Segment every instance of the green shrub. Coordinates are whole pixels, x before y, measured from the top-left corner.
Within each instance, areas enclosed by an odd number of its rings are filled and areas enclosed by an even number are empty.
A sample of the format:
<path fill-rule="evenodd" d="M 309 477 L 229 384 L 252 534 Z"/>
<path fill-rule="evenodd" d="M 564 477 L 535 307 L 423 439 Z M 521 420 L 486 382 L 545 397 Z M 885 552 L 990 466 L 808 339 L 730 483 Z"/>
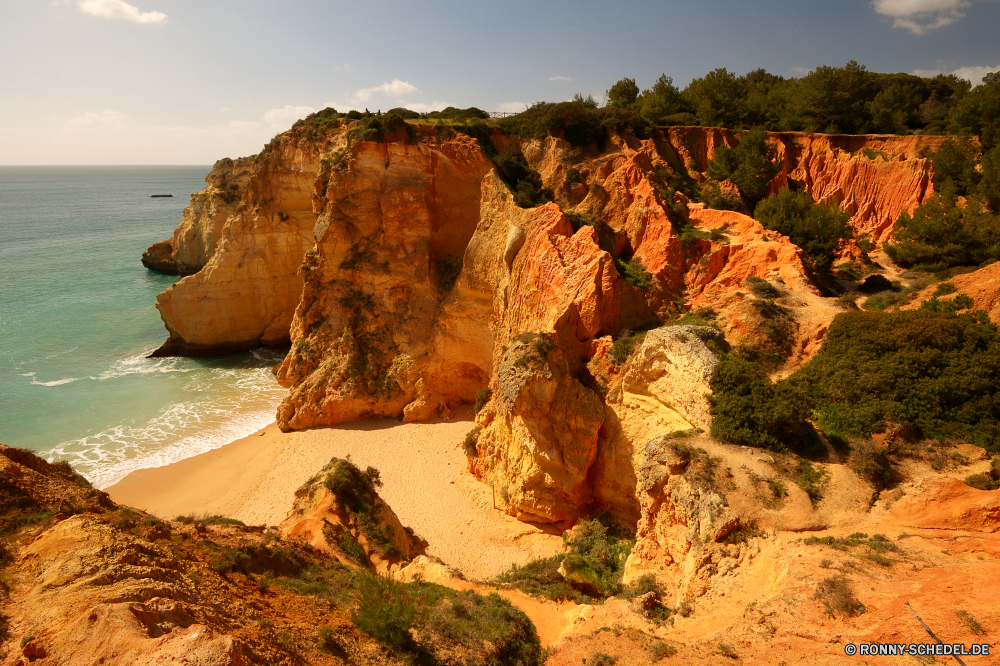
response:
<path fill-rule="evenodd" d="M 627 260 L 614 257 L 614 263 L 617 270 L 618 276 L 639 289 L 649 289 L 652 285 L 650 274 L 646 272 L 645 267 L 640 260 L 634 257 Z"/>
<path fill-rule="evenodd" d="M 834 203 L 823 205 L 814 203 L 807 193 L 785 188 L 760 202 L 754 212 L 754 216 L 765 228 L 777 231 L 787 236 L 806 253 L 819 268 L 826 270 L 831 268 L 837 251 L 841 244 L 853 237 L 849 214 Z"/>
<path fill-rule="evenodd" d="M 977 489 L 989 491 L 1000 488 L 1000 484 L 988 475 L 987 474 L 977 473 L 966 477 L 963 482 L 969 486 Z"/>
<path fill-rule="evenodd" d="M 821 581 L 813 598 L 822 601 L 826 609 L 827 614 L 831 616 L 852 617 L 860 615 L 864 612 L 864 606 L 856 597 L 846 577 L 842 576 L 833 576 Z"/>
<path fill-rule="evenodd" d="M 677 652 L 677 648 L 661 641 L 653 644 L 649 647 L 650 656 L 654 662 L 673 656 Z"/>
<path fill-rule="evenodd" d="M 641 331 L 637 333 L 632 333 L 630 329 L 625 329 L 614 342 L 608 353 L 608 357 L 611 362 L 618 366 L 623 366 L 634 351 L 637 344 L 641 345 L 644 340 L 646 335 L 646 331 Z"/>
<path fill-rule="evenodd" d="M 492 392 L 490 388 L 486 387 L 476 392 L 475 399 L 475 412 L 477 415 L 490 400 L 492 396 Z"/>
<path fill-rule="evenodd" d="M 517 205 L 523 208 L 531 208 L 552 201 L 553 195 L 551 191 L 543 187 L 541 176 L 537 171 L 529 167 L 522 153 L 516 150 L 508 150 L 493 157 L 494 163 L 497 167 L 499 173 L 513 194 Z"/>
<path fill-rule="evenodd" d="M 836 423 L 845 437 L 868 438 L 874 432 L 882 431 L 890 421 L 913 426 L 923 437 L 961 439 L 996 451 L 1000 445 L 1000 406 L 992 399 L 1000 389 L 1000 339 L 995 326 L 972 316 L 918 310 L 902 312 L 849 312 L 838 315 L 832 322 L 819 353 L 787 380 L 810 397 L 817 410 Z"/>
<path fill-rule="evenodd" d="M 750 276 L 745 279 L 743 284 L 748 288 L 755 297 L 763 299 L 771 299 L 778 298 L 781 294 L 771 283 L 764 279 L 754 276 Z"/>
<path fill-rule="evenodd" d="M 617 662 L 617 657 L 606 654 L 607 653 L 599 652 L 593 654 L 589 659 L 588 663 L 592 666 L 614 666 Z"/>
<path fill-rule="evenodd" d="M 805 491 L 813 505 L 817 505 L 822 498 L 821 488 L 827 475 L 826 472 L 813 466 L 811 462 L 807 460 L 801 460 L 798 464 L 796 470 L 795 482 Z"/>
<path fill-rule="evenodd" d="M 482 427 L 477 425 L 467 434 L 462 443 L 462 448 L 468 457 L 473 458 L 478 457 L 478 452 L 477 445 L 479 436 L 482 430 Z"/>
<path fill-rule="evenodd" d="M 710 181 L 701 187 L 697 198 L 701 200 L 708 208 L 716 210 L 740 211 L 744 211 L 744 206 L 741 200 L 737 197 L 729 194 L 723 193 L 717 182 Z M 707 238 L 708 234 L 698 237 L 701 238 Z M 681 238 L 687 242 L 691 240 Z"/>
<path fill-rule="evenodd" d="M 780 170 L 781 166 L 775 145 L 769 142 L 767 132 L 759 127 L 740 134 L 739 142 L 734 149 L 723 146 L 716 149 L 711 160 L 708 164 L 707 173 L 709 177 L 718 181 L 728 180 L 735 184 L 752 208 L 767 195 L 771 182 Z"/>
<path fill-rule="evenodd" d="M 641 138 L 645 138 L 648 128 L 645 120 L 635 112 L 628 109 L 611 106 L 600 108 L 593 108 L 582 99 L 568 102 L 556 103 L 538 102 L 519 114 L 499 120 L 497 124 L 504 133 L 530 138 L 543 138 L 548 135 L 561 136 L 574 146 L 581 148 L 598 147 L 602 145 L 608 129 L 631 133 Z"/>
<path fill-rule="evenodd" d="M 231 525 L 242 526 L 246 525 L 242 521 L 220 515 L 205 516 L 197 517 L 192 514 L 184 516 L 179 516 L 174 520 L 183 524 L 218 525 Z"/>
<path fill-rule="evenodd" d="M 977 266 L 1000 259 L 1000 215 L 990 211 L 980 199 L 971 196 L 963 205 L 954 186 L 947 183 L 911 214 L 902 212 L 888 241 L 884 245 L 885 252 L 900 266 L 935 272 L 958 266 Z"/>
<path fill-rule="evenodd" d="M 529 594 L 541 595 L 553 600 L 570 600 L 585 603 L 590 599 L 612 596 L 621 591 L 621 581 L 625 562 L 635 542 L 609 533 L 608 529 L 596 518 L 579 523 L 573 537 L 564 536 L 568 550 L 566 554 L 532 561 L 522 566 L 515 566 L 495 579 L 495 584 L 515 587 Z M 569 574 L 569 581 L 558 572 L 563 565 Z"/>
<path fill-rule="evenodd" d="M 357 627 L 385 645 L 395 649 L 406 649 L 412 645 L 412 639 L 409 633 L 416 615 L 416 605 L 406 586 L 390 578 L 372 574 L 361 578 L 357 590 L 358 606 L 351 619 Z"/>
<path fill-rule="evenodd" d="M 881 275 L 874 274 L 867 277 L 862 284 L 857 287 L 858 292 L 865 294 L 873 294 L 885 291 L 896 290 L 891 281 Z"/>
<path fill-rule="evenodd" d="M 868 480 L 877 490 L 881 490 L 891 485 L 895 478 L 895 473 L 888 457 L 888 451 L 887 447 L 870 440 L 863 440 L 853 445 L 853 454 L 852 458 L 853 467 L 858 474 Z"/>
<path fill-rule="evenodd" d="M 711 427 L 711 435 L 722 442 L 778 450 L 787 448 L 802 451 L 815 449 L 816 436 L 806 419 L 810 416 L 811 402 L 803 391 L 785 382 L 774 385 L 758 364 L 727 354 L 714 369 L 710 382 L 713 394 L 710 400 L 713 419 Z"/>

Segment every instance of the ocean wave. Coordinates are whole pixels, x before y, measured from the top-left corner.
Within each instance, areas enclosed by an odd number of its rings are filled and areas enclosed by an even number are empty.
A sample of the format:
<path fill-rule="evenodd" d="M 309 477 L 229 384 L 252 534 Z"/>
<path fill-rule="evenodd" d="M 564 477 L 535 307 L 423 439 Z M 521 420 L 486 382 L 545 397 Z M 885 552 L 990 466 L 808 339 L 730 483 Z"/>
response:
<path fill-rule="evenodd" d="M 168 373 L 190 373 L 194 368 L 177 367 L 187 359 L 173 357 L 152 359 L 147 356 L 155 350 L 151 349 L 138 354 L 115 362 L 110 369 L 99 374 L 97 379 L 102 381 L 137 374 Z"/>
<path fill-rule="evenodd" d="M 264 406 L 233 405 L 230 400 L 208 405 L 185 403 L 171 405 L 158 417 L 141 426 L 119 425 L 85 437 L 59 444 L 47 453 L 50 460 L 67 460 L 97 488 L 103 489 L 136 470 L 163 466 L 219 448 L 237 439 L 248 436 L 274 421 L 278 399 Z"/>
<path fill-rule="evenodd" d="M 31 384 L 40 386 L 53 387 L 68 384 L 77 381 L 82 378 L 68 378 L 46 382 L 37 381 L 35 372 L 21 374 L 20 376 L 29 377 L 31 378 Z"/>

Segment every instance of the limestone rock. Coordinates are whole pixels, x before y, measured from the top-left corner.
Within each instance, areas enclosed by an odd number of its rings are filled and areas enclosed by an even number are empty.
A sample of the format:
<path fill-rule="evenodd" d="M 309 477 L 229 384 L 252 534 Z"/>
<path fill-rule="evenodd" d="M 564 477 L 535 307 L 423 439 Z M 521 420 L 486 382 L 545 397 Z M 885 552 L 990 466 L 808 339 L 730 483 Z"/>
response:
<path fill-rule="evenodd" d="M 524 335 L 512 343 L 497 370 L 497 387 L 490 405 L 492 419 L 479 436 L 477 457 L 473 459 L 473 470 L 499 490 L 506 512 L 523 521 L 571 523 L 593 495 L 587 474 L 596 459 L 598 434 L 604 416 L 600 398 L 569 374 L 566 357 L 546 334 Z"/>
<path fill-rule="evenodd" d="M 153 356 L 206 356 L 241 351 L 262 346 L 276 347 L 288 343 L 292 316 L 302 292 L 302 278 L 296 274 L 303 257 L 313 244 L 311 233 L 315 220 L 311 199 L 313 184 L 323 159 L 337 145 L 336 137 L 313 142 L 293 130 L 282 135 L 275 147 L 258 157 L 251 167 L 243 193 L 244 202 L 225 223 L 215 249 L 204 268 L 174 284 L 159 295 L 155 304 L 171 337 Z M 191 225 L 195 237 L 201 238 L 209 225 Z"/>
<path fill-rule="evenodd" d="M 278 528 L 283 536 L 306 541 L 314 547 L 335 557 L 344 565 L 370 567 L 382 572 L 398 568 L 421 553 L 425 544 L 405 529 L 394 512 L 378 495 L 374 488 L 367 488 L 366 476 L 347 462 L 335 458 L 312 479 L 296 491 L 293 506 Z M 351 507 L 344 497 L 340 497 L 327 486 L 328 475 L 338 472 L 355 481 L 355 488 L 346 492 L 357 492 L 356 498 L 362 505 Z"/>
<path fill-rule="evenodd" d="M 317 185 L 325 194 L 317 199 L 316 246 L 307 256 L 299 273 L 305 285 L 290 329 L 294 347 L 278 371 L 278 379 L 292 390 L 277 412 L 280 427 L 292 429 L 351 421 L 369 416 L 423 419 L 446 414 L 449 407 L 470 401 L 489 379 L 492 349 L 485 323 L 491 298 L 459 278 L 480 216 L 481 184 L 492 165 L 473 138 L 460 136 L 440 144 L 430 141 L 419 144 L 356 142 L 344 150 L 342 168 L 323 173 Z"/>
<path fill-rule="evenodd" d="M 236 212 L 244 189 L 249 179 L 253 158 L 245 157 L 234 160 L 225 158 L 216 162 L 206 179 L 208 187 L 191 196 L 190 203 L 183 213 L 181 222 L 170 239 L 153 244 L 142 254 L 142 264 L 148 268 L 165 274 L 185 276 L 196 273 L 207 264 L 214 253 L 228 219 Z"/>

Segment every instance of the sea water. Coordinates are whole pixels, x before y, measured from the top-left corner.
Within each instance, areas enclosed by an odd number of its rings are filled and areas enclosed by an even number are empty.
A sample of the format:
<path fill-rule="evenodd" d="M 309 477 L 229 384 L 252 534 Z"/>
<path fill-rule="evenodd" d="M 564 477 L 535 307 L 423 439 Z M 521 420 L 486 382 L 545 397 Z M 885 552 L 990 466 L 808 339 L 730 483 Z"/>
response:
<path fill-rule="evenodd" d="M 30 449 L 50 460 L 67 460 L 98 487 L 106 487 L 132 470 L 167 464 L 220 446 L 251 433 L 274 420 L 276 407 L 285 393 L 269 371 L 284 353 L 265 350 L 208 359 L 146 358 L 169 336 L 154 306 L 156 295 L 178 279 L 146 270 L 139 259 L 149 244 L 170 237 L 191 194 L 203 188 L 210 166 L 120 167 L 0 167 L 0 443 Z M 173 198 L 150 198 L 154 194 L 172 194 Z"/>

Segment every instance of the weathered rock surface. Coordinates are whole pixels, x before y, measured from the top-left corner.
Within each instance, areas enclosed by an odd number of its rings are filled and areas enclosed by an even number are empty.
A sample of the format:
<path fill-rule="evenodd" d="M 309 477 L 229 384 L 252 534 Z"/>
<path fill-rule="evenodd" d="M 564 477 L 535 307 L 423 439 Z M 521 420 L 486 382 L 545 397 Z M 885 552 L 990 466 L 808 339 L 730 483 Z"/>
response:
<path fill-rule="evenodd" d="M 489 381 L 492 350 L 484 320 L 491 302 L 480 286 L 454 286 L 480 216 L 480 184 L 492 165 L 474 139 L 461 136 L 439 144 L 431 138 L 418 144 L 357 142 L 343 153 L 342 167 L 325 172 L 317 181 L 316 247 L 308 253 L 300 273 L 305 284 L 292 326 L 293 348 L 278 372 L 278 380 L 292 389 L 278 411 L 278 423 L 285 430 L 351 421 L 370 416 L 423 420 L 448 413 L 448 407 L 468 401 Z"/>
<path fill-rule="evenodd" d="M 279 527 L 281 534 L 286 537 L 305 541 L 314 547 L 333 556 L 344 565 L 370 567 L 382 573 L 397 569 L 421 553 L 424 544 L 405 529 L 392 509 L 375 493 L 363 508 L 363 515 L 344 505 L 326 484 L 326 478 L 342 461 L 335 459 L 296 492 L 293 506 Z"/>
<path fill-rule="evenodd" d="M 148 268 L 165 274 L 185 276 L 195 274 L 205 266 L 214 253 L 227 221 L 236 212 L 250 174 L 253 158 L 245 157 L 234 160 L 227 158 L 217 161 L 205 180 L 208 187 L 191 196 L 190 205 L 184 210 L 181 222 L 170 239 L 153 244 L 142 254 L 142 264 Z"/>
<path fill-rule="evenodd" d="M 274 147 L 256 159 L 243 192 L 243 202 L 236 213 L 228 219 L 204 268 L 174 284 L 159 295 L 156 306 L 171 337 L 153 356 L 195 356 L 216 355 L 266 346 L 276 347 L 288 343 L 292 316 L 302 292 L 302 279 L 296 273 L 304 255 L 313 245 L 312 231 L 315 221 L 311 200 L 314 179 L 320 170 L 322 160 L 337 144 L 335 139 L 310 140 L 294 131 L 284 134 Z M 200 238 L 207 225 L 190 226 Z"/>
<path fill-rule="evenodd" d="M 858 235 L 868 234 L 874 242 L 880 243 L 887 239 L 899 214 L 904 211 L 911 212 L 933 193 L 932 167 L 925 154 L 937 150 L 948 136 L 841 135 L 810 134 L 790 132 L 770 132 L 769 137 L 777 147 L 783 167 L 772 185 L 772 191 L 791 185 L 801 187 L 820 203 L 835 200 L 851 214 L 851 223 Z M 723 145 L 733 147 L 736 143 L 736 133 L 723 129 L 686 127 L 668 129 L 665 138 L 675 153 L 660 149 L 666 160 L 675 168 L 689 168 L 702 177 L 716 148 Z"/>

